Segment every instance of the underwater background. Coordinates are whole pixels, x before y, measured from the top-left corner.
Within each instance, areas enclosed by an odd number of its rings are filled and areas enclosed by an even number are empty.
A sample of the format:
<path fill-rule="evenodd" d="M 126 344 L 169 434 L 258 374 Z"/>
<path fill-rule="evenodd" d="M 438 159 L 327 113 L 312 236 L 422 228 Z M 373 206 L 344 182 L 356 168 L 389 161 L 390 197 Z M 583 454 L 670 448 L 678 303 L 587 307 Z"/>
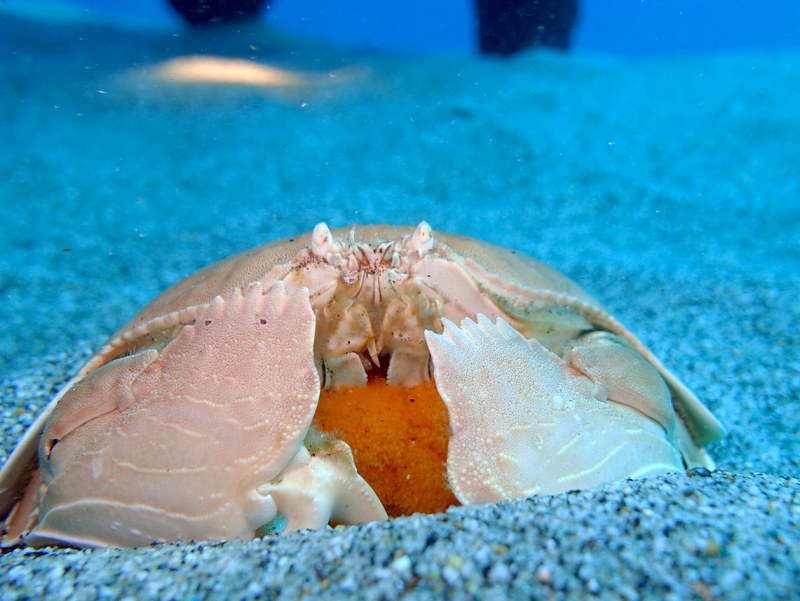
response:
<path fill-rule="evenodd" d="M 708 449 L 720 468 L 709 476 L 671 476 L 612 484 L 592 491 L 450 510 L 442 514 L 243 543 L 183 545 L 95 552 L 22 550 L 0 556 L 0 598 L 245 598 L 314 596 L 380 598 L 562 598 L 591 595 L 607 598 L 790 599 L 800 595 L 799 475 L 800 451 L 800 3 L 774 0 L 645 1 L 584 0 L 570 52 L 534 48 L 503 59 L 477 54 L 470 3 L 343 3 L 332 7 L 309 1 L 277 0 L 266 19 L 247 26 L 189 30 L 157 0 L 136 3 L 95 2 L 0 2 L 0 447 L 0 464 L 40 409 L 107 337 L 164 288 L 213 261 L 268 241 L 307 232 L 321 220 L 333 227 L 379 222 L 414 225 L 425 219 L 436 230 L 473 236 L 524 252 L 571 276 L 644 341 L 720 417 L 729 435 Z M 238 74 L 233 81 L 187 81 L 184 70 L 197 56 L 215 59 L 204 67 Z M 235 71 L 241 59 L 263 69 Z"/>

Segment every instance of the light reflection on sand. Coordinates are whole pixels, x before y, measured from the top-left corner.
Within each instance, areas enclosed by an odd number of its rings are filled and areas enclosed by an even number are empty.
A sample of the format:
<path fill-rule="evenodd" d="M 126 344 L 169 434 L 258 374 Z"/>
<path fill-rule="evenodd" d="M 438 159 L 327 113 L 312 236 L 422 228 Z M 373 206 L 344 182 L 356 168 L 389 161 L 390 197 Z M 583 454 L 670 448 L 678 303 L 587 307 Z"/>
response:
<path fill-rule="evenodd" d="M 253 86 L 257 87 L 296 86 L 305 83 L 307 78 L 297 73 L 244 59 L 236 59 L 213 56 L 197 56 L 180 57 L 166 61 L 157 66 L 154 72 L 159 79 L 169 82 L 186 83 L 212 83 Z"/>

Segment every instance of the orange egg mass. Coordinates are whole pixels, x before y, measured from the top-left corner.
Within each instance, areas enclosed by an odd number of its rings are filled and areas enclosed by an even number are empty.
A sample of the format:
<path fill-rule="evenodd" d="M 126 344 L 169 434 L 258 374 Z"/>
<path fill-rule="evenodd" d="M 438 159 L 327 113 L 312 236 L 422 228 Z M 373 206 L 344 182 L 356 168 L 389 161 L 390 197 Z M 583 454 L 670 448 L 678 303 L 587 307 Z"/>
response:
<path fill-rule="evenodd" d="M 434 513 L 459 504 L 449 487 L 446 476 L 446 463 L 449 427 L 447 410 L 433 382 L 409 388 L 389 385 L 383 378 L 371 378 L 367 386 L 322 390 L 313 425 L 319 430 L 344 441 L 351 447 L 359 474 L 370 484 L 391 517 L 411 514 L 415 512 Z"/>

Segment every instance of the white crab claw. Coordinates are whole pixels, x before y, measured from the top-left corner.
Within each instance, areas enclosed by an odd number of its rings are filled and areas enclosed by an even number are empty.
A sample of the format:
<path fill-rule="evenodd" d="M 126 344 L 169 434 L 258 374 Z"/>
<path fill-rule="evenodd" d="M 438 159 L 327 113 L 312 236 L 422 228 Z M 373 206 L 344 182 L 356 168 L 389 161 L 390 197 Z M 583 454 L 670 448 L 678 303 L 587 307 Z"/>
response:
<path fill-rule="evenodd" d="M 65 541 L 86 546 L 115 544 L 134 545 L 160 540 L 171 541 L 216 538 L 253 538 L 253 521 L 267 518 L 272 510 L 268 504 L 253 503 L 252 490 L 275 477 L 294 457 L 310 426 L 321 388 L 313 357 L 315 320 L 306 287 L 288 291 L 281 281 L 265 291 L 256 283 L 246 293 L 239 289 L 215 299 L 165 347 L 122 358 L 90 373 L 69 392 L 61 409 L 63 421 L 87 418 L 85 398 L 100 399 L 106 412 L 73 431 L 62 433 L 44 464 L 46 494 L 41 503 L 41 520 L 25 541 L 34 545 Z"/>
<path fill-rule="evenodd" d="M 485 316 L 479 314 L 477 323 L 465 318 L 459 326 L 445 319 L 443 334 L 425 332 L 433 363 L 437 388 L 449 411 L 451 430 L 447 462 L 448 477 L 454 493 L 460 502 L 486 502 L 595 486 L 603 482 L 682 469 L 682 461 L 660 425 L 626 406 L 593 398 L 591 381 L 573 371 L 559 358 L 534 340 L 528 341 L 500 317 L 495 325 Z"/>

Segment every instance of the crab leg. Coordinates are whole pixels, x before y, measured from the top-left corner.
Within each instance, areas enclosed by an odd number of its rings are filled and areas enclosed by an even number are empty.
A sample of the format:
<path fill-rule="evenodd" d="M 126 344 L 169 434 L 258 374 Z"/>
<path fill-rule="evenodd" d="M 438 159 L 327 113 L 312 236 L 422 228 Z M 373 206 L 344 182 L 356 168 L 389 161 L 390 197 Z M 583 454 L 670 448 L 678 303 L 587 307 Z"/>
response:
<path fill-rule="evenodd" d="M 596 331 L 578 338 L 570 350 L 566 358 L 570 366 L 587 376 L 598 386 L 604 387 L 609 400 L 634 408 L 663 426 L 669 437 L 673 434 L 676 420 L 669 391 L 666 384 L 654 366 L 631 347 L 624 339 L 610 332 Z"/>
<path fill-rule="evenodd" d="M 660 424 L 628 406 L 608 401 L 591 380 L 575 371 L 535 340 L 527 340 L 500 317 L 496 323 L 479 314 L 477 323 L 465 318 L 459 326 L 445 319 L 443 334 L 425 332 L 433 363 L 436 386 L 448 409 L 451 429 L 447 463 L 448 477 L 455 496 L 462 502 L 485 502 L 592 487 L 604 482 L 683 469 L 683 463 Z"/>
<path fill-rule="evenodd" d="M 357 473 L 352 453 L 348 445 L 342 441 L 334 441 L 314 449 L 313 455 L 303 446 L 282 473 L 271 482 L 258 488 L 256 493 L 273 500 L 278 511 L 286 520 L 285 532 L 306 528 L 323 528 L 332 520 L 344 524 L 350 524 L 387 519 L 387 514 L 376 494 L 365 480 Z"/>

